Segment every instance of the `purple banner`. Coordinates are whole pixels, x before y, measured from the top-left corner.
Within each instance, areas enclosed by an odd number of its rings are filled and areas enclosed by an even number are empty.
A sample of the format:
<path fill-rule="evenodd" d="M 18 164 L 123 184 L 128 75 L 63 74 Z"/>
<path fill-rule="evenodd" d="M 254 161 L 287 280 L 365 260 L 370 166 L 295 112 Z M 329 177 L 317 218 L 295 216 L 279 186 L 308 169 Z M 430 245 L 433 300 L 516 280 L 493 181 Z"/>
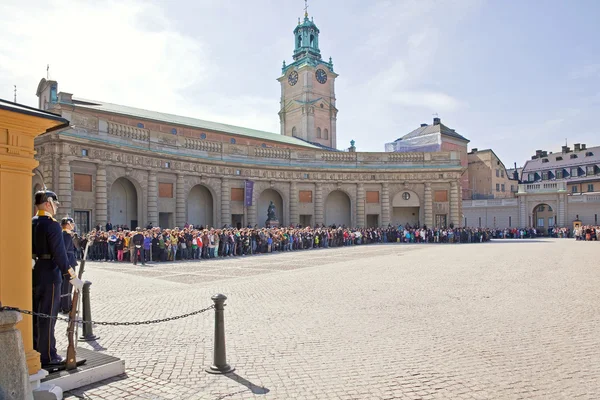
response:
<path fill-rule="evenodd" d="M 246 180 L 245 183 L 245 206 L 253 206 L 252 202 L 253 192 L 254 183 L 255 182 Z"/>

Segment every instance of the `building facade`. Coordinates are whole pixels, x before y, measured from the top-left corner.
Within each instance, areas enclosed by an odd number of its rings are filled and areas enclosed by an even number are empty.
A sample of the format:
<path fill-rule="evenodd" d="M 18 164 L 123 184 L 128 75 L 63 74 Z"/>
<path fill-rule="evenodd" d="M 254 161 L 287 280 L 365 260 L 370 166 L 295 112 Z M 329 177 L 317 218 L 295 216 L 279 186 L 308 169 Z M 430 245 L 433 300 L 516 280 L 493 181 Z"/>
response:
<path fill-rule="evenodd" d="M 533 227 L 544 233 L 550 227 L 572 227 L 575 221 L 579 221 L 584 225 L 598 225 L 600 212 L 600 147 L 587 148 L 586 145 L 576 144 L 573 151 L 565 145 L 560 152 L 554 153 L 538 150 L 531 160 L 526 162 L 521 173 L 521 180 L 515 198 L 478 200 L 463 201 L 464 219 L 463 223 L 469 226 L 475 226 L 503 228 L 518 227 Z"/>
<path fill-rule="evenodd" d="M 518 188 L 518 180 L 513 178 L 508 172 L 504 165 L 497 155 L 491 149 L 481 150 L 474 148 L 468 154 L 468 169 L 470 200 L 514 198 Z"/>
<path fill-rule="evenodd" d="M 39 107 L 61 115 L 70 121 L 71 127 L 40 136 L 35 140 L 36 157 L 40 163 L 33 181 L 33 192 L 45 184 L 57 191 L 61 202 L 59 216 L 69 214 L 75 218 L 80 230 L 85 231 L 97 224 L 103 226 L 110 221 L 113 225 L 179 227 L 187 223 L 209 227 L 236 226 L 265 226 L 268 204 L 275 203 L 277 217 L 282 225 L 343 225 L 356 227 L 397 225 L 401 224 L 436 226 L 460 225 L 462 211 L 461 180 L 466 168 L 461 163 L 461 154 L 456 151 L 389 153 L 340 152 L 336 150 L 336 117 L 333 63 L 320 60 L 319 31 L 306 14 L 294 31 L 294 63 L 284 67 L 280 80 L 282 88 L 281 130 L 278 134 L 81 98 L 58 90 L 58 82 L 42 79 L 38 87 Z"/>

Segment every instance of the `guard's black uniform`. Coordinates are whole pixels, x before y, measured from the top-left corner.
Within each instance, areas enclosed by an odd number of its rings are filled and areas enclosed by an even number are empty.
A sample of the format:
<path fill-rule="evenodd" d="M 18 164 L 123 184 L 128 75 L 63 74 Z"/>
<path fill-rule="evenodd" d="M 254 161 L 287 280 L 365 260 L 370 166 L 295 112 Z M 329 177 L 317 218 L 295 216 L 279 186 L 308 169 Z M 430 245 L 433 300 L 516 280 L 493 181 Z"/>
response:
<path fill-rule="evenodd" d="M 33 272 L 33 311 L 57 317 L 59 311 L 61 287 L 64 275 L 68 275 L 68 270 L 70 266 L 64 243 L 61 225 L 49 215 L 43 211 L 39 211 L 32 219 L 32 234 L 33 256 L 36 260 Z M 56 352 L 54 331 L 56 319 L 34 317 L 33 323 L 34 349 L 40 353 L 42 366 L 58 362 L 62 358 Z"/>
<path fill-rule="evenodd" d="M 61 286 L 61 290 L 60 311 L 64 313 L 70 312 L 72 304 L 71 294 L 72 292 L 72 286 L 70 282 L 70 278 L 69 274 L 65 274 L 67 275 L 63 275 L 63 280 Z M 68 231 L 64 230 L 63 229 L 62 234 L 66 252 L 70 267 L 76 267 L 77 265 L 75 254 L 75 249 L 73 243 L 73 239 L 71 235 Z"/>

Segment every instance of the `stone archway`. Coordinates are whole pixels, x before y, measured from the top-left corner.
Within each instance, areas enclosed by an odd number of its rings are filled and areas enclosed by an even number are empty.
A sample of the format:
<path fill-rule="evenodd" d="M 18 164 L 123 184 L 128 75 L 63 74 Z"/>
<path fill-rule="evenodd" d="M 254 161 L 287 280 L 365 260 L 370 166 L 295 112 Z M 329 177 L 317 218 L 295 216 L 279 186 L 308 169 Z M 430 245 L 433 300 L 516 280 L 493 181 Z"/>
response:
<path fill-rule="evenodd" d="M 187 222 L 195 226 L 214 227 L 214 200 L 211 192 L 206 186 L 199 184 L 193 187 L 189 192 L 186 204 L 187 209 L 186 218 Z"/>
<path fill-rule="evenodd" d="M 547 233 L 549 228 L 553 227 L 556 223 L 556 210 L 550 205 L 546 203 L 542 203 L 537 205 L 533 208 L 532 217 L 532 224 L 535 229 L 540 233 Z"/>
<path fill-rule="evenodd" d="M 391 224 L 398 227 L 399 225 L 406 226 L 407 224 L 411 226 L 419 226 L 420 222 L 420 210 L 421 204 L 418 195 L 413 191 L 406 189 L 404 189 L 395 194 L 392 200 Z"/>
<path fill-rule="evenodd" d="M 351 200 L 347 193 L 340 190 L 333 190 L 327 197 L 324 210 L 324 217 L 325 225 L 329 226 L 333 225 L 340 226 L 344 225 L 350 228 L 352 223 L 351 212 Z"/>
<path fill-rule="evenodd" d="M 276 208 L 276 216 L 278 219 L 281 226 L 285 225 L 284 217 L 283 200 L 282 196 L 277 190 L 271 189 L 267 189 L 262 192 L 258 198 L 257 205 L 257 224 L 260 226 L 265 226 L 268 216 L 267 212 L 270 203 L 272 200 Z"/>
<path fill-rule="evenodd" d="M 121 177 L 116 180 L 113 183 L 110 190 L 109 207 L 109 219 L 113 226 L 121 225 L 125 225 L 134 230 L 139 223 L 138 194 L 135 185 L 128 179 L 124 177 Z"/>

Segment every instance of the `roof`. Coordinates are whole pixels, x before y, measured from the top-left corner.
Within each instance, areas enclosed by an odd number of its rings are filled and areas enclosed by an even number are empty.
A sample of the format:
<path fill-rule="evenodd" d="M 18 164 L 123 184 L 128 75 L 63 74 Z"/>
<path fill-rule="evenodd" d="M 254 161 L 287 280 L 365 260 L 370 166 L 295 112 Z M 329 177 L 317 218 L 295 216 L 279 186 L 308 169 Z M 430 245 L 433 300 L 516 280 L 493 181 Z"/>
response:
<path fill-rule="evenodd" d="M 318 147 L 296 138 L 274 133 L 209 121 L 188 117 L 137 108 L 110 103 L 73 97 L 72 104 L 77 107 L 103 112 L 123 115 L 184 126 L 249 137 L 256 139 L 272 141 L 298 146 L 313 148 Z"/>
<path fill-rule="evenodd" d="M 523 168 L 523 173 L 555 169 L 560 168 L 568 168 L 578 166 L 582 166 L 594 164 L 600 164 L 600 146 L 597 146 L 578 151 L 571 151 L 568 153 L 557 152 L 547 156 L 527 161 Z M 587 152 L 591 152 L 593 156 L 586 156 Z M 573 154 L 577 155 L 577 158 L 570 158 Z M 558 160 L 556 159 L 562 156 L 562 160 Z M 547 162 L 543 162 L 544 159 L 548 160 Z"/>
<path fill-rule="evenodd" d="M 464 141 L 469 142 L 469 140 L 459 134 L 454 130 L 448 127 L 440 122 L 439 124 L 429 125 L 422 126 L 405 135 L 401 138 L 400 138 L 395 141 L 417 138 L 438 133 Z"/>
<path fill-rule="evenodd" d="M 49 132 L 54 130 L 63 128 L 69 125 L 69 121 L 63 118 L 59 115 L 44 111 L 17 103 L 11 102 L 0 98 L 0 109 L 8 111 L 48 120 L 55 122 L 53 126 L 49 127 L 46 132 Z"/>

